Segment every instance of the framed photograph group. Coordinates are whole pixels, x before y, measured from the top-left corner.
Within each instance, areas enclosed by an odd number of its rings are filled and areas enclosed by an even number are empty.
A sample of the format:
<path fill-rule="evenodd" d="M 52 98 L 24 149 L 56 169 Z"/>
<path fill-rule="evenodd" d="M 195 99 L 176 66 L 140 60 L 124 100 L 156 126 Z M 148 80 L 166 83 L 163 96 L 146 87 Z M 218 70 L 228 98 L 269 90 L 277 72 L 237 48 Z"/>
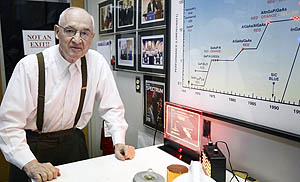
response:
<path fill-rule="evenodd" d="M 152 74 L 165 74 L 166 70 L 167 48 L 166 28 L 160 25 L 166 25 L 166 18 L 169 0 L 104 0 L 99 3 L 99 34 L 103 34 L 103 36 L 113 34 L 115 38 L 116 63 L 115 66 L 116 69 L 151 73 Z"/>
<path fill-rule="evenodd" d="M 108 0 L 101 3 L 99 3 L 99 34 L 107 33 L 111 33 L 115 30 L 113 29 L 114 23 L 114 9 L 113 0 Z"/>
<path fill-rule="evenodd" d="M 116 31 L 124 31 L 136 29 L 137 25 L 136 24 L 137 18 L 138 20 L 138 28 L 152 28 L 158 26 L 166 25 L 167 19 L 168 10 L 168 6 L 169 0 L 117 0 L 114 5 L 114 0 L 106 0 L 99 3 L 99 33 L 101 34 L 110 33 L 114 32 L 114 20 L 116 21 Z M 137 1 L 139 5 L 137 8 Z M 114 18 L 114 13 L 116 17 Z M 116 10 L 116 13 L 113 11 Z"/>
<path fill-rule="evenodd" d="M 140 71 L 156 73 L 164 74 L 165 73 L 166 55 L 167 48 L 166 47 L 166 32 L 163 28 L 162 30 L 140 32 L 138 36 L 139 37 L 138 60 L 138 70 Z"/>
<path fill-rule="evenodd" d="M 124 31 L 128 30 L 135 29 L 136 25 L 136 0 L 116 0 L 116 27 L 117 31 Z"/>
<path fill-rule="evenodd" d="M 165 87 L 164 78 L 144 75 L 144 125 L 152 128 L 162 132 L 164 131 L 164 112 L 165 92 Z"/>
<path fill-rule="evenodd" d="M 139 28 L 143 28 L 156 26 L 165 25 L 166 23 L 166 16 L 168 12 L 167 9 L 168 9 L 168 5 L 167 1 L 169 0 L 139 0 Z"/>
<path fill-rule="evenodd" d="M 132 70 L 136 70 L 136 52 L 135 54 L 136 46 L 135 48 L 136 42 L 135 36 L 136 37 L 135 31 L 134 33 L 126 34 L 120 34 L 116 36 L 116 68 Z"/>

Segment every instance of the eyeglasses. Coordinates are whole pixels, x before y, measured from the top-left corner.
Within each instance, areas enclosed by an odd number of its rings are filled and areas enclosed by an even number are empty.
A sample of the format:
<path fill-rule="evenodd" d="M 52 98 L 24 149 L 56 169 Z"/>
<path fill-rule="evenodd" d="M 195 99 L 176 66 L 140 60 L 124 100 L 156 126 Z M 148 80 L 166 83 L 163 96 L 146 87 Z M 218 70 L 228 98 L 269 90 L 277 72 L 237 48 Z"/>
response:
<path fill-rule="evenodd" d="M 88 30 L 84 30 L 80 31 L 70 27 L 63 27 L 59 25 L 56 25 L 59 27 L 63 29 L 64 30 L 64 34 L 69 37 L 71 37 L 75 36 L 78 31 L 80 33 L 80 37 L 85 40 L 88 40 L 92 35 L 92 33 Z"/>

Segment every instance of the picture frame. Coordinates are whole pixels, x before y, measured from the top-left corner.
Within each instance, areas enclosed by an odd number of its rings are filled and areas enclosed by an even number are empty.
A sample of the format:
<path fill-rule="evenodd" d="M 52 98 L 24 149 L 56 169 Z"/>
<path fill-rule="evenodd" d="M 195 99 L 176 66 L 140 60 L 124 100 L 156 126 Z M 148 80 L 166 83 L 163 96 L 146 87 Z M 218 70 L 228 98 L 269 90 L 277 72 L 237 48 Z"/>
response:
<path fill-rule="evenodd" d="M 168 1 L 170 0 L 139 0 L 139 12 L 138 10 L 139 18 L 138 17 L 139 24 L 139 28 L 153 27 L 156 26 L 166 25 L 167 19 L 166 17 L 168 13 Z"/>
<path fill-rule="evenodd" d="M 143 79 L 144 81 L 144 119 L 143 124 L 148 127 L 155 130 L 163 132 L 164 130 L 164 113 L 165 91 L 165 79 L 162 77 L 157 77 L 146 75 L 145 74 Z"/>
<path fill-rule="evenodd" d="M 98 7 L 99 9 L 99 34 L 112 33 L 114 30 L 114 7 L 113 0 L 109 0 L 99 3 Z"/>
<path fill-rule="evenodd" d="M 116 0 L 116 30 L 118 31 L 122 31 L 131 30 L 136 28 L 136 0 Z"/>
<path fill-rule="evenodd" d="M 138 71 L 148 72 L 161 74 L 165 74 L 167 55 L 167 45 L 166 41 L 167 41 L 165 28 L 160 30 L 150 31 L 140 32 L 138 35 L 138 41 L 139 39 L 138 47 L 139 45 L 138 51 L 139 55 L 138 56 Z"/>
<path fill-rule="evenodd" d="M 116 35 L 116 68 L 123 69 L 132 70 L 136 70 L 136 52 L 135 54 L 136 48 L 136 36 L 135 31 L 134 33 L 126 34 L 120 34 Z"/>

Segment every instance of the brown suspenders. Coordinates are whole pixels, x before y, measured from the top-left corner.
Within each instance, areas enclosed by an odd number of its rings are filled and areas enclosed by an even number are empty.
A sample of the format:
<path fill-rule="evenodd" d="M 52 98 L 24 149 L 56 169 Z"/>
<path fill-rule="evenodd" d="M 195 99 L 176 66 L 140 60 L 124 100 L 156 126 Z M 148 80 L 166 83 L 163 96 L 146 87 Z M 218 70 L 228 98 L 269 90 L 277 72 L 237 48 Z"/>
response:
<path fill-rule="evenodd" d="M 75 128 L 80 118 L 83 107 L 83 105 L 86 93 L 87 85 L 87 69 L 86 60 L 85 56 L 81 58 L 81 63 L 82 79 L 82 83 L 80 99 L 79 105 L 75 118 L 74 126 Z"/>
<path fill-rule="evenodd" d="M 37 125 L 38 131 L 42 132 L 42 128 L 44 119 L 44 110 L 45 92 L 45 71 L 44 58 L 42 52 L 41 52 L 37 54 L 38 62 L 39 73 L 38 86 L 38 94 L 37 111 Z"/>
<path fill-rule="evenodd" d="M 38 94 L 37 113 L 37 127 L 39 132 L 42 132 L 42 128 L 44 119 L 44 112 L 45 92 L 45 69 L 44 58 L 42 52 L 41 52 L 37 54 L 39 71 L 38 90 Z M 81 63 L 82 81 L 82 85 L 79 106 L 75 117 L 75 121 L 73 127 L 75 128 L 80 118 L 86 93 L 87 83 L 87 69 L 86 60 L 85 56 L 81 58 Z"/>

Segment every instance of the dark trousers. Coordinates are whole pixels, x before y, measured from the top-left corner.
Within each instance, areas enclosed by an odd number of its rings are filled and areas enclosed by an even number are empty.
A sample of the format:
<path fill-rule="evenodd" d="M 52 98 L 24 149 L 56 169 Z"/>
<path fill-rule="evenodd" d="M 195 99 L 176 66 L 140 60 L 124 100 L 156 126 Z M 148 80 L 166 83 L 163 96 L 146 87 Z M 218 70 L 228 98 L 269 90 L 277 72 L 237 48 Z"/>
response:
<path fill-rule="evenodd" d="M 67 130 L 55 132 L 39 134 L 35 132 L 30 131 L 26 131 L 26 138 L 31 150 L 37 159 L 41 163 L 49 162 L 55 166 L 77 161 L 81 160 L 88 159 L 88 153 L 85 140 L 85 137 L 83 133 L 80 129 L 72 129 Z M 13 165 L 11 165 L 9 175 L 9 182 L 27 182 L 28 178 L 25 172 Z"/>

